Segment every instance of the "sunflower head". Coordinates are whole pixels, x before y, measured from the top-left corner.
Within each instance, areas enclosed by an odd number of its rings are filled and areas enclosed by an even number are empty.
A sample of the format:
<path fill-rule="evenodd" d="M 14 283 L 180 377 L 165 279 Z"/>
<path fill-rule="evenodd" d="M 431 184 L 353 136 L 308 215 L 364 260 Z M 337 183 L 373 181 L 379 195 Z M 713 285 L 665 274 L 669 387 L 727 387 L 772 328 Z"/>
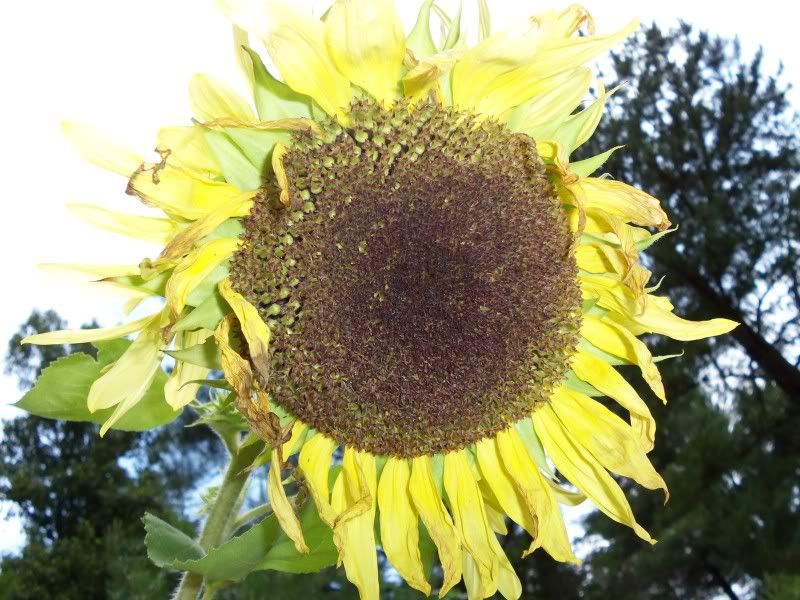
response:
<path fill-rule="evenodd" d="M 89 410 L 109 409 L 102 432 L 139 413 L 166 350 L 177 360 L 163 393 L 175 411 L 190 403 L 215 362 L 197 357 L 217 356 L 242 418 L 273 449 L 268 488 L 273 511 L 299 552 L 309 552 L 297 514 L 282 484 L 281 469 L 294 460 L 320 517 L 329 526 L 347 574 L 365 600 L 379 598 L 376 531 L 389 561 L 410 585 L 427 594 L 432 591 L 419 553 L 420 530 L 435 543 L 443 573 L 442 596 L 463 578 L 469 598 L 519 597 L 522 588 L 497 538 L 510 518 L 532 536 L 527 554 L 541 547 L 559 561 L 574 561 L 561 510 L 589 498 L 602 511 L 651 543 L 610 472 L 629 477 L 651 490 L 667 487 L 646 456 L 653 447 L 655 424 L 646 404 L 615 366 L 635 365 L 657 399 L 667 397 L 654 359 L 639 337 L 652 332 L 687 341 L 728 332 L 734 324 L 721 318 L 693 324 L 675 315 L 669 299 L 655 295 L 639 253 L 664 235 L 670 223 L 656 199 L 621 182 L 592 176 L 614 150 L 575 162 L 571 154 L 593 134 L 610 93 L 597 81 L 597 98 L 582 106 L 594 82 L 585 64 L 633 31 L 636 21 L 616 33 L 596 36 L 589 14 L 579 5 L 534 16 L 516 32 L 489 32 L 487 11 L 481 10 L 481 39 L 470 47 L 457 19 L 445 19 L 446 36 L 437 44 L 430 34 L 431 1 L 424 2 L 415 27 L 406 36 L 392 0 L 336 0 L 321 21 L 277 1 L 221 0 L 222 10 L 235 22 L 242 64 L 252 86 L 253 104 L 216 81 L 200 75 L 191 84 L 195 124 L 161 130 L 156 161 L 147 162 L 78 126 L 68 129 L 88 159 L 129 176 L 128 192 L 163 214 L 136 218 L 88 206 L 78 212 L 104 227 L 164 244 L 159 257 L 115 270 L 83 268 L 132 295 L 132 305 L 148 295 L 164 297 L 163 310 L 118 328 L 37 336 L 31 342 L 95 341 L 140 332 L 126 352 L 91 384 Z M 268 70 L 249 38 L 262 43 L 277 71 Z"/>

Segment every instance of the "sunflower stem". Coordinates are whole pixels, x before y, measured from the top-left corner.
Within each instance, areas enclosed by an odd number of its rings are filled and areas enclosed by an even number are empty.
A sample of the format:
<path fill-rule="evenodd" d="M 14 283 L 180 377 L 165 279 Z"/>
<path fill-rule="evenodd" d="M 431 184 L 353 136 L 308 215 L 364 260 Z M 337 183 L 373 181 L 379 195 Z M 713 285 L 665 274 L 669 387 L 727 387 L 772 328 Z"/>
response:
<path fill-rule="evenodd" d="M 227 448 L 231 455 L 231 460 L 224 475 L 222 482 L 204 525 L 198 542 L 203 550 L 207 551 L 223 542 L 223 538 L 231 522 L 236 515 L 236 507 L 250 476 L 250 470 L 246 468 L 252 463 L 253 457 L 250 452 L 240 452 L 240 447 L 238 439 L 229 438 L 224 440 Z M 173 600 L 197 600 L 204 584 L 204 577 L 197 573 L 186 572 L 175 595 Z M 203 599 L 207 600 L 213 597 L 214 591 L 208 588 Z"/>

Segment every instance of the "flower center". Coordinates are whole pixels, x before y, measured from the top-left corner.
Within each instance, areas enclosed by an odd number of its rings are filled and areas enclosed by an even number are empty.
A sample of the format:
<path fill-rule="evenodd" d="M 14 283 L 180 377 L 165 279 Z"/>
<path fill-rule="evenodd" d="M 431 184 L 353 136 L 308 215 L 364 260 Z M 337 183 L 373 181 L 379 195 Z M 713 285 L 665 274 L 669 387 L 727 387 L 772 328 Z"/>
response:
<path fill-rule="evenodd" d="M 300 134 L 285 158 L 292 207 L 284 209 L 276 202 L 274 190 L 263 193 L 245 223 L 244 244 L 231 265 L 234 287 L 256 306 L 272 330 L 270 392 L 272 399 L 311 426 L 339 442 L 377 454 L 409 457 L 463 448 L 530 414 L 564 378 L 577 340 L 581 303 L 572 248 L 573 237 L 530 137 L 511 133 L 500 124 L 427 104 L 412 109 L 402 103 L 389 112 L 362 100 L 353 105 L 349 127 L 325 122 L 322 135 Z"/>

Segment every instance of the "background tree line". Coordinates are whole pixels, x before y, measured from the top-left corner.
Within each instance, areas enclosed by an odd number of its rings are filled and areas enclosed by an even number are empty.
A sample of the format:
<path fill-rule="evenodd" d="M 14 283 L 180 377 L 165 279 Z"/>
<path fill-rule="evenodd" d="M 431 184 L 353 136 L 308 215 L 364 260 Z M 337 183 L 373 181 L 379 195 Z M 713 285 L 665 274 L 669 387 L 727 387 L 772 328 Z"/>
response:
<path fill-rule="evenodd" d="M 800 356 L 800 125 L 780 73 L 765 68 L 762 53 L 744 57 L 738 44 L 683 25 L 669 32 L 651 25 L 617 52 L 604 79 L 630 82 L 613 97 L 595 138 L 581 150 L 587 157 L 624 143 L 602 170 L 660 198 L 678 229 L 647 251 L 648 264 L 661 288 L 688 318 L 728 317 L 742 323 L 730 336 L 686 346 L 661 338 L 650 340 L 656 355 L 684 355 L 660 364 L 670 399 L 668 407 L 649 402 L 659 426 L 653 460 L 671 488 L 672 500 L 664 507 L 660 495 L 624 485 L 638 519 L 660 540 L 654 548 L 642 543 L 626 529 L 594 513 L 586 519 L 584 540 L 591 549 L 581 566 L 561 565 L 540 553 L 516 564 L 528 599 L 731 598 L 800 599 Z M 222 461 L 222 446 L 202 428 L 186 428 L 186 420 L 141 436 L 113 432 L 100 441 L 95 426 L 22 417 L 5 423 L 0 448 L 0 497 L 9 501 L 24 525 L 27 542 L 17 555 L 4 557 L 0 566 L 0 598 L 167 598 L 176 582 L 147 562 L 140 524 L 129 517 L 149 511 L 183 519 L 190 532 L 201 504 L 187 504 L 200 481 Z M 284 598 L 355 598 L 339 573 L 329 570 L 313 576 L 259 573 L 221 595 L 225 598 Z M 47 363 L 75 347 L 20 348 L 17 337 L 10 342 L 6 368 L 27 388 Z M 33 314 L 19 335 L 63 326 L 55 313 Z M 384 595 L 388 598 L 418 598 L 419 594 L 398 586 L 387 570 Z M 504 541 L 510 557 L 518 556 L 528 543 L 521 533 Z"/>

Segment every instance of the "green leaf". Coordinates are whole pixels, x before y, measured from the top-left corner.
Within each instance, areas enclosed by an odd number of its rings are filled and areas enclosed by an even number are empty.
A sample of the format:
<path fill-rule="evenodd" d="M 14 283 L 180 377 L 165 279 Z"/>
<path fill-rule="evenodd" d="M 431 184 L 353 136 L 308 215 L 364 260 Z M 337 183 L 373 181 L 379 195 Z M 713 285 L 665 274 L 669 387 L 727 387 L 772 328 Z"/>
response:
<path fill-rule="evenodd" d="M 131 341 L 125 338 L 117 338 L 117 339 L 98 341 L 92 344 L 98 350 L 97 359 L 101 369 L 118 360 L 131 344 Z"/>
<path fill-rule="evenodd" d="M 454 48 L 458 43 L 461 37 L 461 25 L 463 5 L 463 0 L 459 2 L 457 12 L 451 21 L 449 27 L 448 35 L 443 47 L 443 51 L 450 50 Z"/>
<path fill-rule="evenodd" d="M 629 365 L 634 364 L 629 361 L 621 357 L 616 356 L 602 350 L 584 338 L 581 338 L 580 345 L 582 348 L 602 359 L 609 364 L 613 366 Z"/>
<path fill-rule="evenodd" d="M 555 474 L 547 462 L 544 448 L 535 431 L 531 419 L 527 418 L 516 423 L 515 428 L 530 454 L 540 469 L 553 479 L 556 479 Z"/>
<path fill-rule="evenodd" d="M 310 550 L 309 554 L 301 554 L 297 552 L 292 541 L 281 532 L 276 542 L 271 547 L 263 560 L 259 563 L 258 568 L 293 573 L 309 573 L 318 571 L 335 563 L 338 555 L 332 539 L 332 531 L 326 524 L 321 521 L 313 501 L 308 501 L 301 512 L 300 517 L 305 540 Z M 272 520 L 274 515 L 266 519 Z"/>
<path fill-rule="evenodd" d="M 225 221 L 204 238 L 204 242 L 208 242 L 223 238 L 235 238 L 240 237 L 244 232 L 244 227 L 240 219 L 236 218 L 232 218 Z"/>
<path fill-rule="evenodd" d="M 145 542 L 148 558 L 157 566 L 161 568 L 180 569 L 180 565 L 185 562 L 198 560 L 204 556 L 204 552 L 197 542 L 181 531 L 150 513 L 145 513 L 142 520 L 146 531 Z"/>
<path fill-rule="evenodd" d="M 201 574 L 210 581 L 239 581 L 255 570 L 275 570 L 293 573 L 304 573 L 315 572 L 336 562 L 337 554 L 330 529 L 320 520 L 313 502 L 307 501 L 300 514 L 305 539 L 310 551 L 307 555 L 297 552 L 292 541 L 283 533 L 274 514 L 237 536 L 203 554 L 202 549 L 190 538 L 172 526 L 151 515 L 145 515 L 144 521 L 146 532 L 145 542 L 150 559 L 159 567 L 188 571 Z"/>
<path fill-rule="evenodd" d="M 291 143 L 291 133 L 284 129 L 266 130 L 235 128 L 226 128 L 225 132 L 258 171 L 261 177 L 272 172 L 271 158 L 276 144 L 281 143 L 285 145 Z"/>
<path fill-rule="evenodd" d="M 137 291 L 143 291 L 153 295 L 165 296 L 165 290 L 167 282 L 172 274 L 171 270 L 156 275 L 150 279 L 146 280 L 139 275 L 123 276 L 110 278 L 107 280 L 121 287 Z"/>
<path fill-rule="evenodd" d="M 229 267 L 230 261 L 228 260 L 219 265 L 196 287 L 191 291 L 187 299 L 187 305 L 196 307 L 200 305 L 216 292 L 218 284 L 223 280 L 229 276 Z"/>
<path fill-rule="evenodd" d="M 166 354 L 180 361 L 214 370 L 221 370 L 221 361 L 219 351 L 213 337 L 209 337 L 205 342 L 180 350 L 165 351 Z"/>
<path fill-rule="evenodd" d="M 200 379 L 188 381 L 181 386 L 182 388 L 188 385 L 199 385 L 221 390 L 228 391 L 233 391 L 232 387 L 226 380 L 222 379 Z"/>
<path fill-rule="evenodd" d="M 407 38 L 406 44 L 407 48 L 411 49 L 417 59 L 425 58 L 437 53 L 437 49 L 432 36 L 430 28 L 430 19 L 433 0 L 425 0 L 420 9 L 416 24 Z"/>
<path fill-rule="evenodd" d="M 87 406 L 87 399 L 92 383 L 101 376 L 103 368 L 118 359 L 130 344 L 129 340 L 120 339 L 95 344 L 99 350 L 99 362 L 87 354 L 77 353 L 59 359 L 44 370 L 35 385 L 16 405 L 29 413 L 46 418 L 68 421 L 90 422 L 101 424 L 108 420 L 116 407 L 101 410 L 91 413 Z M 114 425 L 113 429 L 128 431 L 144 431 L 170 422 L 178 416 L 179 411 L 173 411 L 166 402 L 163 389 L 168 377 L 159 369 L 150 387 L 141 400 Z"/>
<path fill-rule="evenodd" d="M 616 151 L 624 147 L 625 146 L 617 146 L 607 151 L 592 157 L 579 161 L 571 163 L 569 168 L 571 172 L 580 177 L 588 177 L 602 166 L 611 156 Z"/>
<path fill-rule="evenodd" d="M 221 168 L 226 181 L 245 191 L 257 190 L 261 184 L 261 173 L 228 135 L 221 131 L 210 130 L 205 132 L 205 139 L 214 156 Z"/>
<path fill-rule="evenodd" d="M 182 331 L 200 329 L 214 330 L 222 319 L 231 311 L 227 303 L 217 291 L 211 294 L 206 299 L 190 312 L 176 323 L 175 328 L 176 331 Z"/>
<path fill-rule="evenodd" d="M 604 394 L 591 385 L 578 378 L 573 371 L 569 371 L 563 385 L 564 385 L 569 389 L 586 395 L 592 397 L 597 397 L 604 396 Z"/>
<path fill-rule="evenodd" d="M 640 252 L 647 249 L 663 237 L 671 233 L 675 232 L 678 228 L 676 225 L 675 227 L 653 234 L 648 237 L 643 239 L 636 243 L 637 248 Z"/>
<path fill-rule="evenodd" d="M 254 96 L 257 112 L 261 120 L 275 120 L 289 118 L 307 118 L 311 116 L 311 103 L 309 97 L 298 93 L 293 90 L 286 84 L 273 77 L 266 68 L 258 53 L 246 46 L 242 47 L 251 58 L 254 77 Z"/>

